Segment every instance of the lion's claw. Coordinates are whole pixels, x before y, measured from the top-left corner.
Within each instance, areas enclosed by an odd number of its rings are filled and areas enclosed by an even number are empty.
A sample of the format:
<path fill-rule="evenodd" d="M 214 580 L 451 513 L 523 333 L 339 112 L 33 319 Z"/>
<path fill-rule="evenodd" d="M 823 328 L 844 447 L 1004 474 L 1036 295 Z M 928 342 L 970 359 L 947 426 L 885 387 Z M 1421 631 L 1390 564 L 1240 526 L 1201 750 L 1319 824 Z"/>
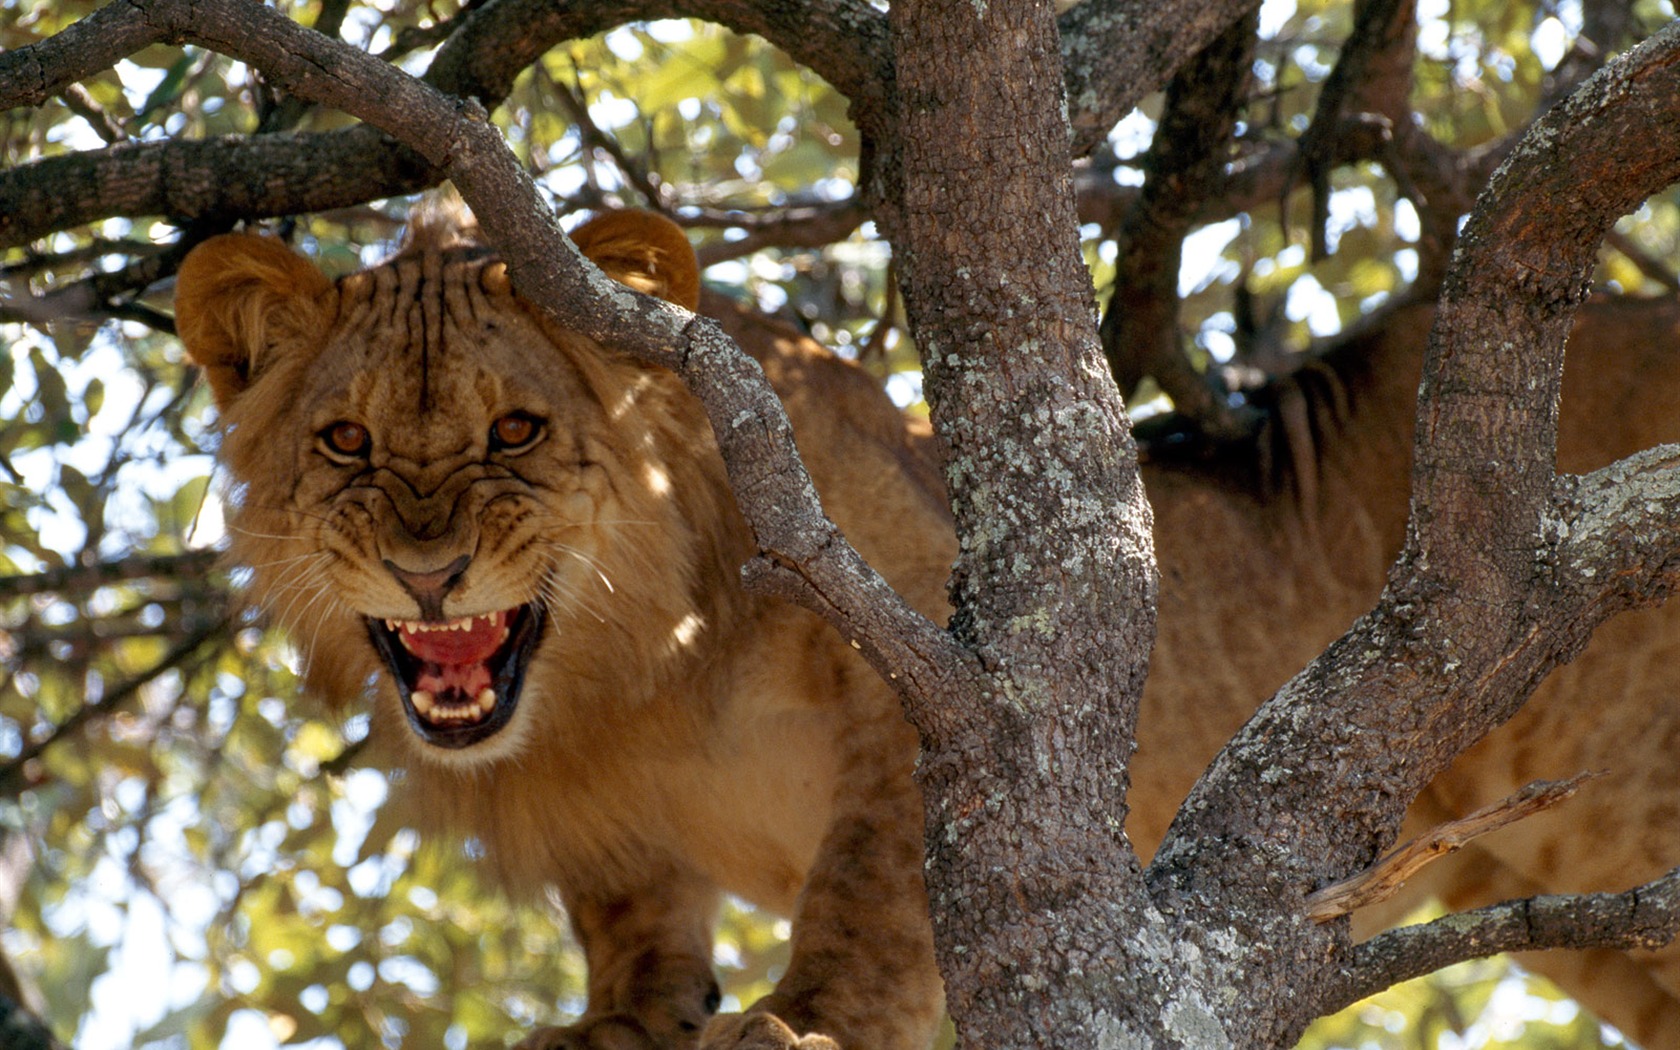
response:
<path fill-rule="evenodd" d="M 778 1017 L 768 1013 L 756 1012 L 736 1015 L 719 1015 L 706 1028 L 701 1044 L 702 1050 L 840 1050 L 839 1045 L 827 1036 L 815 1033 L 800 1036 Z"/>

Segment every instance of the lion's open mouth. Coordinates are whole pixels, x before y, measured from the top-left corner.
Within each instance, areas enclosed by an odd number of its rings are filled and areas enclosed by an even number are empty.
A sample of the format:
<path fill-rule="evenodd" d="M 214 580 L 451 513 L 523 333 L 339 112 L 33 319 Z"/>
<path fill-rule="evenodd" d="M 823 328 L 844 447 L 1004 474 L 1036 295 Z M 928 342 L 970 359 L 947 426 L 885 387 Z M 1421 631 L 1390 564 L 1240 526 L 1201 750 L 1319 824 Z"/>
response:
<path fill-rule="evenodd" d="M 442 621 L 367 620 L 370 637 L 391 671 L 412 729 L 426 742 L 446 748 L 464 748 L 492 736 L 507 724 L 517 705 L 527 665 L 540 635 L 543 615 L 540 606 L 526 605 L 493 613 Z"/>

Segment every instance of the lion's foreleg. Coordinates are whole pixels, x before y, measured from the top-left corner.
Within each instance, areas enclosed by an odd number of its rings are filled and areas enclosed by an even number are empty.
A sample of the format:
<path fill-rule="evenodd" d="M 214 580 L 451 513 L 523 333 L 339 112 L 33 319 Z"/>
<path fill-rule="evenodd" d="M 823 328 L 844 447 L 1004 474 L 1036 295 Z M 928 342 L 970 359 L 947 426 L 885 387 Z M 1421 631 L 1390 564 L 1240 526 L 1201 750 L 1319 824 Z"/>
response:
<path fill-rule="evenodd" d="M 538 1030 L 520 1044 L 523 1050 L 676 1050 L 695 1046 L 703 1026 L 718 1006 L 719 991 L 711 966 L 711 927 L 719 895 L 705 879 L 671 865 L 631 892 L 565 894 L 568 913 L 588 963 L 588 1005 L 584 1016 L 573 1025 Z"/>
<path fill-rule="evenodd" d="M 942 988 L 935 963 L 922 874 L 922 804 L 910 774 L 916 741 L 893 703 L 889 711 L 854 729 L 846 741 L 835 813 L 795 910 L 790 965 L 774 991 L 739 1017 L 718 1017 L 708 1027 L 702 1045 L 707 1050 L 769 1050 L 781 1047 L 821 1050 L 925 1050 L 935 1034 L 943 1008 Z"/>

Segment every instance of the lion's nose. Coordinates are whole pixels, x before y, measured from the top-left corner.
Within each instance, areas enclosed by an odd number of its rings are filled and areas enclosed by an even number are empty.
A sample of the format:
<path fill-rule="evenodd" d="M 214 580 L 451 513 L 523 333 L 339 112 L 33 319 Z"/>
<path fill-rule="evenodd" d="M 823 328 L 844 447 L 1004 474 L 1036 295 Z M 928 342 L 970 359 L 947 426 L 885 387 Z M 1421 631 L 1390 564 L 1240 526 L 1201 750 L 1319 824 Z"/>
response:
<path fill-rule="evenodd" d="M 442 603 L 447 595 L 459 582 L 470 560 L 470 555 L 462 555 L 441 569 L 430 571 L 414 571 L 401 567 L 389 558 L 383 559 L 383 564 L 398 582 L 419 605 L 422 619 L 443 620 Z"/>

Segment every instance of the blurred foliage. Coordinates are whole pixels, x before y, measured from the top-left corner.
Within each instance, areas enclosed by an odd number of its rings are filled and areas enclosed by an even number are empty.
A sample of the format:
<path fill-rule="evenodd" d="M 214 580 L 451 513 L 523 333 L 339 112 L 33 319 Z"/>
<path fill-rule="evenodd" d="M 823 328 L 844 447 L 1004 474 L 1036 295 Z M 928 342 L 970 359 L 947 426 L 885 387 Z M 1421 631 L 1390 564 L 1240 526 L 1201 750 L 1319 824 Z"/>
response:
<path fill-rule="evenodd" d="M 385 800 L 386 776 L 356 765 L 361 719 L 331 720 L 298 704 L 293 647 L 239 612 L 226 579 L 191 552 L 216 539 L 220 520 L 210 486 L 213 413 L 171 338 L 146 321 L 167 317 L 169 289 L 161 286 L 126 301 L 123 321 L 64 316 L 5 325 L 0 374 L 0 586 L 0 901 L 11 908 L 0 943 L 62 1039 L 84 1046 L 487 1045 L 581 1008 L 582 965 L 556 912 L 543 902 L 509 902 L 484 884 L 472 844 L 421 843 Z M 558 48 L 522 77 L 497 119 L 562 213 L 618 203 L 661 206 L 692 227 L 697 244 L 726 250 L 761 218 L 846 203 L 860 178 L 845 101 L 760 41 L 685 22 L 658 22 Z M 1415 268 L 1416 219 L 1383 172 L 1368 164 L 1336 172 L 1330 259 L 1309 264 L 1306 191 L 1197 231 L 1187 249 L 1182 323 L 1204 366 L 1232 358 L 1239 282 L 1285 348 L 1302 349 L 1393 298 Z M 213 54 L 157 47 L 84 83 L 93 110 L 56 100 L 0 117 L 3 164 L 128 140 L 252 133 L 273 125 L 276 101 L 246 67 Z M 1433 133 L 1455 148 L 1492 142 L 1529 122 L 1546 74 L 1581 22 L 1580 0 L 1424 2 L 1415 104 Z M 1304 1047 L 1584 1047 L 1621 1045 L 1584 1015 L 1500 962 L 1468 964 L 1392 991 L 1314 1027 Z M 901 401 L 917 396 L 913 349 L 900 333 L 888 253 L 868 226 L 828 248 L 765 249 L 713 265 L 707 278 L 809 327 L 818 337 L 883 371 Z M 1253 102 L 1240 132 L 1245 150 L 1300 135 L 1350 24 L 1346 3 L 1276 0 L 1266 6 Z M 146 257 L 178 234 L 163 221 L 114 219 L 0 256 L 0 298 L 41 296 Z M 409 202 L 390 201 L 278 224 L 331 271 L 346 272 L 389 251 Z M 722 915 L 717 960 L 732 1006 L 761 995 L 784 962 L 786 925 L 733 904 Z M 417 33 L 456 13 L 452 1 L 381 0 L 348 5 L 342 36 L 419 72 L 429 56 Z M 19 47 L 57 32 L 103 0 L 0 4 L 0 47 Z M 1680 254 L 1680 212 L 1660 198 L 1619 227 L 1628 249 L 1671 264 Z M 1115 131 L 1116 184 L 1132 184 L 1160 102 L 1152 98 Z M 1605 287 L 1647 293 L 1665 285 L 1626 252 L 1606 251 L 1601 276 Z M 1113 279 L 1113 230 L 1085 230 L 1098 299 Z M 1669 3 L 1640 0 L 1641 35 L 1675 14 Z M 312 25 L 322 5 L 281 0 L 276 6 Z M 304 111 L 297 127 L 336 127 L 342 115 Z"/>
<path fill-rule="evenodd" d="M 1299 1050 L 1454 1050 L 1473 1047 L 1482 1050 L 1572 1050 L 1627 1046 L 1612 1030 L 1607 1029 L 1553 987 L 1498 959 L 1464 963 L 1425 978 L 1403 984 L 1311 1026 L 1299 1045 Z"/>

